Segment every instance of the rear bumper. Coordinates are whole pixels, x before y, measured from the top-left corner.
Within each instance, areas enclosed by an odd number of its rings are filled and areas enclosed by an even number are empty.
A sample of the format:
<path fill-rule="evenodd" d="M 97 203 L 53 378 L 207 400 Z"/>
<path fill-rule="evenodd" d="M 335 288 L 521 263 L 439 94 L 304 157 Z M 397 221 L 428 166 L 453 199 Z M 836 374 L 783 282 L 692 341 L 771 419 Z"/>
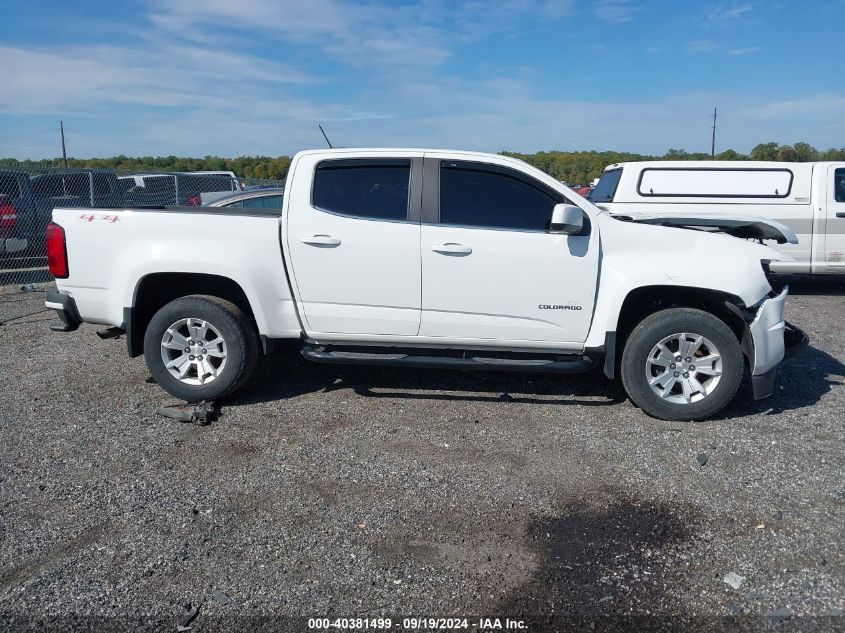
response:
<path fill-rule="evenodd" d="M 785 301 L 788 294 L 788 286 L 779 295 L 767 299 L 760 305 L 753 321 L 749 326 L 753 347 L 753 351 L 751 367 L 752 385 L 755 399 L 765 398 L 772 394 L 777 367 L 782 360 L 795 355 L 806 349 L 810 341 L 803 331 L 784 320 Z"/>
<path fill-rule="evenodd" d="M 71 296 L 58 292 L 48 292 L 46 296 L 45 307 L 49 309 L 55 310 L 61 322 L 53 324 L 49 327 L 55 331 L 62 331 L 64 332 L 77 330 L 82 321 L 80 317 L 74 300 Z"/>

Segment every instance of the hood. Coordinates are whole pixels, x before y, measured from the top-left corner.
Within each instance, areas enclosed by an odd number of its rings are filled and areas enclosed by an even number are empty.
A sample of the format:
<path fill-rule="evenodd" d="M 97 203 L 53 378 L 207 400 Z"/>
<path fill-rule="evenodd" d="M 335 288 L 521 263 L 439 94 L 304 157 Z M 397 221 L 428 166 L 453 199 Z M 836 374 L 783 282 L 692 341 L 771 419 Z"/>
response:
<path fill-rule="evenodd" d="M 798 244 L 798 239 L 795 233 L 788 227 L 778 222 L 763 218 L 751 216 L 727 216 L 715 214 L 697 213 L 693 214 L 675 213 L 644 213 L 635 212 L 623 214 L 610 214 L 617 220 L 679 228 L 683 228 L 714 233 L 724 233 L 738 238 L 766 240 L 773 240 L 780 244 L 788 243 L 793 244 Z"/>
<path fill-rule="evenodd" d="M 792 257 L 769 246 L 731 236 L 721 232 L 694 230 L 655 223 L 646 223 L 621 220 L 609 215 L 596 216 L 602 247 L 602 275 L 606 280 L 615 278 L 615 284 L 621 289 L 658 285 L 665 285 L 714 290 L 737 297 L 747 306 L 755 305 L 772 290 L 763 267 L 766 261 L 792 261 Z"/>

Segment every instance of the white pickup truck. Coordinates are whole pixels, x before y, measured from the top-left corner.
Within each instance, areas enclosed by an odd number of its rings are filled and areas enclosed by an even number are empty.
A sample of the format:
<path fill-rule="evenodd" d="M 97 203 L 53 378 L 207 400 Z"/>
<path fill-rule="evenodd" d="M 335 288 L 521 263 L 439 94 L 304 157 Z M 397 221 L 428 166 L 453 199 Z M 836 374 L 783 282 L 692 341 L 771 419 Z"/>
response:
<path fill-rule="evenodd" d="M 824 162 L 801 163 L 747 161 L 648 161 L 613 164 L 607 167 L 589 197 L 592 202 L 616 216 L 652 223 L 681 223 L 702 228 L 717 226 L 744 237 L 776 240 L 780 244 L 775 248 L 791 256 L 788 260 L 771 262 L 771 272 L 784 273 L 845 274 L 845 163 Z"/>
<path fill-rule="evenodd" d="M 45 301 L 62 319 L 53 329 L 74 330 L 84 321 L 112 326 L 111 333 L 125 333 L 130 357 L 143 353 L 152 376 L 167 392 L 191 402 L 227 396 L 247 382 L 262 348 L 267 354 L 276 339 L 300 339 L 304 357 L 317 362 L 558 372 L 584 371 L 597 366 L 611 379 L 619 375 L 630 398 L 648 414 L 665 419 L 690 420 L 712 416 L 735 396 L 748 360 L 755 397 L 771 395 L 776 368 L 788 350 L 806 345 L 806 335 L 783 320 L 787 290 L 773 291 L 764 269 L 770 262 L 789 258 L 768 247 L 721 234 L 619 221 L 543 173 L 518 160 L 498 155 L 453 151 L 387 149 L 304 151 L 293 157 L 279 216 L 239 209 L 195 207 L 149 209 L 55 209 L 48 233 L 49 262 L 59 289 Z"/>

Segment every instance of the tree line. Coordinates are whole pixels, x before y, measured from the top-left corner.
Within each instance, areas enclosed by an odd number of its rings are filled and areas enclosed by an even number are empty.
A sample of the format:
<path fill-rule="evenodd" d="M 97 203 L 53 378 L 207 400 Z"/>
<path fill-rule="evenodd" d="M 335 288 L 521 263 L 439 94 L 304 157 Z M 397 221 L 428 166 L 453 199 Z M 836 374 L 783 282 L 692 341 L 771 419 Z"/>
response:
<path fill-rule="evenodd" d="M 110 158 L 67 159 L 68 169 L 102 169 L 117 170 L 127 173 L 162 172 L 227 171 L 231 171 L 241 178 L 281 180 L 285 178 L 291 161 L 289 156 L 270 157 L 266 156 L 242 156 L 235 158 L 225 158 L 214 156 L 206 156 L 202 158 L 195 158 L 171 156 L 159 157 L 129 157 L 122 155 Z M 63 160 L 59 158 L 52 159 L 30 160 L 0 159 L 0 168 L 46 169 L 63 167 Z"/>
<path fill-rule="evenodd" d="M 669 149 L 664 155 L 655 155 L 610 151 L 579 151 L 575 152 L 557 151 L 543 151 L 531 154 L 511 152 L 502 152 L 502 154 L 521 159 L 562 181 L 572 184 L 586 185 L 601 174 L 608 165 L 621 162 L 653 160 L 711 160 L 711 154 L 699 152 L 688 152 L 682 149 Z M 716 154 L 715 160 L 748 160 L 798 162 L 819 161 L 845 161 L 845 147 L 838 149 L 818 150 L 808 143 L 799 142 L 792 145 L 784 145 L 774 142 L 757 144 L 747 155 L 730 149 Z"/>
<path fill-rule="evenodd" d="M 234 172 L 238 177 L 245 178 L 281 180 L 285 178 L 291 161 L 290 156 L 243 156 L 232 158 L 209 156 L 202 158 L 190 158 L 173 156 L 159 157 L 129 157 L 121 155 L 112 158 L 68 159 L 68 168 L 111 169 L 127 172 L 186 172 L 208 170 L 225 170 Z M 534 153 L 500 152 L 505 155 L 522 159 L 558 179 L 571 184 L 587 184 L 602 173 L 607 165 L 620 162 L 646 160 L 710 160 L 709 153 L 689 152 L 682 149 L 669 149 L 663 156 L 611 151 L 542 151 Z M 762 160 L 795 162 L 818 161 L 845 161 L 845 147 L 838 149 L 818 150 L 808 143 L 799 142 L 789 145 L 770 142 L 758 144 L 747 154 L 728 149 L 715 155 L 717 160 Z M 0 159 L 0 167 L 13 167 L 33 169 L 62 167 L 62 159 L 24 160 Z"/>

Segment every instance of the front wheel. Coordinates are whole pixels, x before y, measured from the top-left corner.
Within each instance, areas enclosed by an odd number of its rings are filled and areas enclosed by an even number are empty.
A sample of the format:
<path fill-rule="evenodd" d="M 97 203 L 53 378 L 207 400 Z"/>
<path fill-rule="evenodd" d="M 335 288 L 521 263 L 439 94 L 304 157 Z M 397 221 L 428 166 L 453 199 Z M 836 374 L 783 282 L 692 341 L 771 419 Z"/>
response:
<path fill-rule="evenodd" d="M 621 375 L 624 386 L 631 400 L 647 414 L 661 419 L 684 421 L 704 419 L 717 413 L 733 399 L 742 381 L 744 366 L 739 341 L 731 329 L 719 318 L 701 310 L 686 308 L 671 308 L 652 314 L 637 325 L 627 340 L 622 358 Z"/>
<path fill-rule="evenodd" d="M 145 361 L 153 377 L 160 386 L 175 397 L 191 402 L 219 398 L 229 395 L 245 383 L 254 370 L 258 355 L 258 337 L 250 319 L 240 308 L 230 302 L 216 297 L 201 295 L 191 295 L 174 300 L 162 307 L 152 318 L 145 333 L 144 344 Z"/>

